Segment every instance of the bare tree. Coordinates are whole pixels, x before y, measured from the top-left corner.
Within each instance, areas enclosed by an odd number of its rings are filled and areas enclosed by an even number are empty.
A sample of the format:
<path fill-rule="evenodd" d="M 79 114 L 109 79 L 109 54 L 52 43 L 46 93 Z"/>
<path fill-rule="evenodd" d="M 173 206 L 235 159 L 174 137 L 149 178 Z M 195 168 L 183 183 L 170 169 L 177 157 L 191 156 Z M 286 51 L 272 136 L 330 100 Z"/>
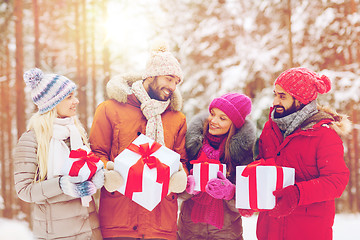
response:
<path fill-rule="evenodd" d="M 103 85 L 103 89 L 106 89 L 106 85 L 109 80 L 111 76 L 110 67 L 110 53 L 108 43 L 105 39 L 103 49 L 103 70 L 104 74 Z M 103 0 L 102 2 L 101 0 L 101 5 L 103 21 L 106 22 L 107 20 L 107 10 L 106 8 L 108 0 Z M 104 98 L 106 98 L 106 95 L 104 90 Z"/>
<path fill-rule="evenodd" d="M 40 45 L 39 41 L 40 37 L 39 16 L 39 11 L 38 0 L 32 0 L 33 6 L 34 27 L 34 52 L 35 66 L 40 68 Z"/>
<path fill-rule="evenodd" d="M 25 131 L 25 96 L 24 91 L 23 70 L 23 59 L 24 61 L 23 54 L 23 0 L 14 0 L 14 7 L 15 27 L 16 49 L 15 55 L 16 63 L 16 68 L 15 66 L 16 74 L 15 86 L 16 90 L 16 116 L 17 134 L 17 138 L 20 138 L 21 134 Z M 26 214 L 26 221 L 31 222 L 30 219 L 31 219 L 30 206 L 28 203 L 22 202 L 21 206 L 21 210 Z"/>

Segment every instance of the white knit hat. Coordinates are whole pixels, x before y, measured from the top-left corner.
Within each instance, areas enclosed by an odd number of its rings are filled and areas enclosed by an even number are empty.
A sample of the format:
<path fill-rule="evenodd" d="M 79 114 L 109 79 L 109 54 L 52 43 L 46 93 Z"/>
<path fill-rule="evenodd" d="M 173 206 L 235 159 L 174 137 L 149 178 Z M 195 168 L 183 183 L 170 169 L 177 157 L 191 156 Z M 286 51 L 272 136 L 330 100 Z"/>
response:
<path fill-rule="evenodd" d="M 31 88 L 31 96 L 33 101 L 38 107 L 39 113 L 43 114 L 51 110 L 67 96 L 76 89 L 76 84 L 64 76 L 59 75 L 55 74 L 43 74 L 42 70 L 35 68 L 29 70 L 25 72 L 23 77 L 26 84 L 28 86 Z"/>
<path fill-rule="evenodd" d="M 168 43 L 162 40 L 157 40 L 153 45 L 151 49 L 151 55 L 147 63 L 145 72 L 142 79 L 146 79 L 147 77 L 171 75 L 176 76 L 180 78 L 181 83 L 183 79 L 183 73 L 180 66 L 179 62 L 177 60 L 168 49 Z"/>

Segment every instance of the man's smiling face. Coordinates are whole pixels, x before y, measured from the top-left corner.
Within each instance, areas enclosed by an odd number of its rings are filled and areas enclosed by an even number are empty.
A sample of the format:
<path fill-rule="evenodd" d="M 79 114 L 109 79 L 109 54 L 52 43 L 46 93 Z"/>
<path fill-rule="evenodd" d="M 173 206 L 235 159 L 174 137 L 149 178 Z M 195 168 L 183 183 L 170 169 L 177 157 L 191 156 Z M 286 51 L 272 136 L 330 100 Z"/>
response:
<path fill-rule="evenodd" d="M 164 76 L 151 77 L 147 80 L 149 80 L 148 89 L 145 88 L 149 94 L 150 98 L 155 99 L 161 101 L 166 101 L 171 97 L 177 86 L 180 82 L 180 80 L 177 76 L 168 75 Z"/>
<path fill-rule="evenodd" d="M 276 84 L 275 87 L 274 91 L 274 95 L 273 106 L 275 109 L 274 118 L 279 118 L 284 117 L 293 113 L 297 111 L 301 108 L 302 104 L 292 96 L 283 89 L 280 85 Z"/>

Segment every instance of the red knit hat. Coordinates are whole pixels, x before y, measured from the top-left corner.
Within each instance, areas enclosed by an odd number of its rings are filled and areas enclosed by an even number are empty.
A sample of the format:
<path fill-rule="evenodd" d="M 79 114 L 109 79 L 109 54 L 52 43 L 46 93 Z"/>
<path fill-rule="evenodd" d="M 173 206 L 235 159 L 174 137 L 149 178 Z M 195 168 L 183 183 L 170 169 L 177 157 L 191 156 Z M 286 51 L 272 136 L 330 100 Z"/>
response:
<path fill-rule="evenodd" d="M 287 92 L 302 103 L 307 104 L 317 98 L 318 93 L 322 94 L 328 92 L 331 88 L 331 81 L 327 76 L 323 75 L 321 77 L 316 73 L 306 68 L 292 68 L 287 70 L 280 74 L 280 75 L 276 80 L 274 84 L 278 84 Z"/>
<path fill-rule="evenodd" d="M 237 129 L 238 128 L 239 128 L 244 124 L 246 116 L 251 112 L 251 102 L 250 98 L 245 95 L 236 93 L 228 93 L 214 99 L 210 104 L 209 109 L 210 112 L 212 108 L 217 108 L 224 112 L 230 119 Z"/>

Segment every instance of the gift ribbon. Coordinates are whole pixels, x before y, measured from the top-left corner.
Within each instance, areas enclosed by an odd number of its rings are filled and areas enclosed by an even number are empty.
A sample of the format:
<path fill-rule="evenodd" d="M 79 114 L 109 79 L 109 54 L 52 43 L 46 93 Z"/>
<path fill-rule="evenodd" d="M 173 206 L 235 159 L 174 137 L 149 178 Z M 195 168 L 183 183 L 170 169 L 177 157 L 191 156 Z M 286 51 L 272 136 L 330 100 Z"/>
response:
<path fill-rule="evenodd" d="M 253 162 L 246 166 L 241 175 L 245 177 L 249 177 L 249 198 L 250 208 L 256 211 L 259 211 L 257 201 L 257 192 L 256 171 L 256 167 L 259 166 L 272 166 L 276 168 L 277 175 L 276 186 L 276 190 L 284 188 L 283 187 L 283 183 L 284 175 L 282 167 L 278 166 L 276 166 L 275 161 L 273 158 L 265 160 L 261 159 Z"/>
<path fill-rule="evenodd" d="M 200 163 L 200 190 L 204 192 L 206 191 L 205 188 L 209 180 L 209 164 L 215 164 L 219 165 L 219 171 L 223 172 L 223 166 L 219 160 L 213 159 L 209 159 L 204 152 L 201 152 L 201 153 L 198 159 L 190 161 L 191 164 L 195 164 Z"/>
<path fill-rule="evenodd" d="M 80 169 L 86 164 L 90 171 L 90 172 L 89 176 L 87 180 L 88 180 L 96 173 L 97 167 L 96 163 L 98 163 L 100 159 L 99 157 L 98 157 L 92 152 L 87 153 L 87 151 L 83 149 L 79 149 L 75 150 L 71 150 L 69 157 L 70 158 L 78 158 L 79 160 L 74 161 L 74 162 L 71 167 L 69 172 L 69 176 L 78 176 Z"/>
<path fill-rule="evenodd" d="M 133 165 L 129 169 L 126 187 L 125 191 L 125 195 L 131 199 L 134 192 L 142 192 L 143 171 L 145 163 L 150 169 L 157 168 L 157 178 L 156 183 L 162 183 L 162 199 L 166 196 L 168 191 L 170 178 L 170 169 L 167 165 L 162 163 L 157 157 L 150 155 L 157 151 L 162 145 L 154 141 L 152 145 L 153 146 L 149 147 L 149 143 L 142 144 L 138 146 L 132 143 L 127 147 L 127 149 L 136 153 L 140 155 L 140 159 Z"/>

